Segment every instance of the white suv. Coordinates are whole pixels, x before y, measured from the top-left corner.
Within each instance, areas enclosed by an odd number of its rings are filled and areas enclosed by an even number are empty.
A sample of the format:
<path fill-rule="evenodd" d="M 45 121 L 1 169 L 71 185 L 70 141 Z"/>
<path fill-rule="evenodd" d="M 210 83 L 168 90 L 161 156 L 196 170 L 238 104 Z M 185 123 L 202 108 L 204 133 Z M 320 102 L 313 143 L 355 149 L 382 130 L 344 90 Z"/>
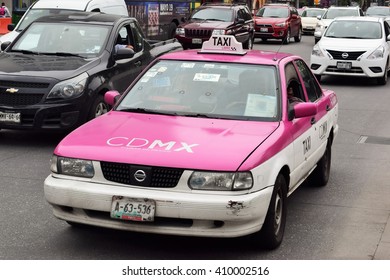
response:
<path fill-rule="evenodd" d="M 328 8 L 328 9 L 323 15 L 323 16 L 319 18 L 319 21 L 316 26 L 314 34 L 315 42 L 316 44 L 321 38 L 321 37 L 325 30 L 333 20 L 333 19 L 337 17 L 350 16 L 364 16 L 364 14 L 360 7 L 357 6 L 345 7 L 332 6 Z"/>

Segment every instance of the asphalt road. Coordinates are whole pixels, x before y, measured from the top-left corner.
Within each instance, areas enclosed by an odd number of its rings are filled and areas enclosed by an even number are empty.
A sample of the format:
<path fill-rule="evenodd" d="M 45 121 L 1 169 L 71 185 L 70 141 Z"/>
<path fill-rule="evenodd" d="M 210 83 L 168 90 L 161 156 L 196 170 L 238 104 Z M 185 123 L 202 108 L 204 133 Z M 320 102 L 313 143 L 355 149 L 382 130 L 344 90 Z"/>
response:
<path fill-rule="evenodd" d="M 390 163 L 390 121 L 388 117 L 390 112 L 390 82 L 385 86 L 378 86 L 370 80 L 325 77 L 322 82 L 323 87 L 335 90 L 338 95 L 340 106 L 339 118 L 340 132 L 333 145 L 331 179 L 325 188 L 314 188 L 310 186 L 302 186 L 289 198 L 287 223 L 284 241 L 278 250 L 271 251 L 260 250 L 246 238 L 229 239 L 180 237 L 133 233 L 95 228 L 75 228 L 53 217 L 51 208 L 45 200 L 43 193 L 43 181 L 49 174 L 49 162 L 52 152 L 63 135 L 57 134 L 2 130 L 0 132 L 0 260 L 93 260 L 97 259 L 110 260 L 204 260 L 209 259 L 246 260 L 360 260 L 381 259 L 390 260 Z M 308 63 L 314 38 L 304 35 L 302 42 L 282 46 L 281 51 L 301 55 Z M 256 41 L 254 49 L 277 50 L 280 42 L 268 42 L 264 44 Z"/>

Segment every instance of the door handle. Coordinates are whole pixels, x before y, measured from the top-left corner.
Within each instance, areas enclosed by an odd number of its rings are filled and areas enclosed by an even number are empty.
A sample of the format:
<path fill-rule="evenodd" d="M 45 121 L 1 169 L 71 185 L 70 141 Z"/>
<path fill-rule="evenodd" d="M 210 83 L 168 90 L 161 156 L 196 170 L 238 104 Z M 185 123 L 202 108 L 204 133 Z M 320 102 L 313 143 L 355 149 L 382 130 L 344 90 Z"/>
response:
<path fill-rule="evenodd" d="M 330 111 L 330 105 L 328 103 L 326 106 L 326 111 Z"/>
<path fill-rule="evenodd" d="M 142 65 L 142 62 L 140 61 L 138 61 L 133 64 L 138 67 Z"/>

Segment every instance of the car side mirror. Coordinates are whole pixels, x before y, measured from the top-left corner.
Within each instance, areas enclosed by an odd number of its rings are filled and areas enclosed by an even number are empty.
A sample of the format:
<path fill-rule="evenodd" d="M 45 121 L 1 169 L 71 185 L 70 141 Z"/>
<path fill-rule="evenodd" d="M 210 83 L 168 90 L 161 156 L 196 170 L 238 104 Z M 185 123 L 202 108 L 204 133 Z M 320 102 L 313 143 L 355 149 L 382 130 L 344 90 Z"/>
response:
<path fill-rule="evenodd" d="M 297 103 L 293 105 L 294 117 L 295 118 L 300 118 L 313 116 L 317 114 L 317 105 L 316 103 L 306 102 L 300 102 L 302 103 Z"/>
<path fill-rule="evenodd" d="M 3 51 L 12 43 L 9 41 L 4 42 L 2 43 L 0 49 L 1 47 L 1 51 Z"/>
<path fill-rule="evenodd" d="M 133 57 L 135 53 L 134 50 L 133 50 L 129 48 L 120 48 L 122 49 L 118 49 L 114 55 L 114 59 L 117 60 L 124 59 L 128 59 Z"/>
<path fill-rule="evenodd" d="M 390 41 L 390 35 L 388 35 L 386 39 L 388 41 Z"/>
<path fill-rule="evenodd" d="M 7 27 L 8 31 L 13 31 L 15 27 L 15 24 L 11 23 L 10 25 L 9 23 Z"/>
<path fill-rule="evenodd" d="M 112 90 L 111 91 L 107 91 L 104 96 L 104 100 L 108 105 L 113 106 L 116 104 L 120 97 L 120 95 L 118 91 Z"/>
<path fill-rule="evenodd" d="M 318 21 L 319 19 L 320 21 L 322 16 L 321 15 L 317 15 L 316 19 L 317 17 Z"/>

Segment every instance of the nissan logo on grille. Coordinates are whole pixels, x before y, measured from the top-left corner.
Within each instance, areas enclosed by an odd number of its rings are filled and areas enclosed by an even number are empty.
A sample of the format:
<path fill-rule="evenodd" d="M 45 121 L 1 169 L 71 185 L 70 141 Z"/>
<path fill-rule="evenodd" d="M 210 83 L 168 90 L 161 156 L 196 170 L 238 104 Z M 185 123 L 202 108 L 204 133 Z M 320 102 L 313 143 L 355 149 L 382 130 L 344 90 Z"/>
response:
<path fill-rule="evenodd" d="M 137 170 L 134 174 L 134 176 L 135 180 L 139 182 L 143 182 L 146 178 L 146 173 L 142 170 Z"/>
<path fill-rule="evenodd" d="M 347 59 L 349 55 L 347 54 L 349 53 L 344 53 L 346 52 L 342 53 L 342 55 L 341 55 L 343 59 Z"/>

